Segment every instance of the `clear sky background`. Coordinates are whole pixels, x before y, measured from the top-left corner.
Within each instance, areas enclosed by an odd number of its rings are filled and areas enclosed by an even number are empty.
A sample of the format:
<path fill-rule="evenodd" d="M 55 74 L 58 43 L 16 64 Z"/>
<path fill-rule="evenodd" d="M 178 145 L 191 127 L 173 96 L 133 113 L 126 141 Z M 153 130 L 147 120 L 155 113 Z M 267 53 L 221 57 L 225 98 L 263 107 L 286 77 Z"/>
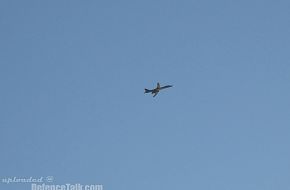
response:
<path fill-rule="evenodd" d="M 54 184 L 76 183 L 89 184 L 104 184 L 104 190 L 162 190 L 188 189 L 211 190 L 290 190 L 290 0 L 246 0 L 240 1 L 218 0 L 139 0 L 108 1 L 102 0 L 72 1 L 55 0 L 45 1 L 26 1 L 1 0 L 0 6 L 0 177 L 25 177 L 54 176 Z M 154 98 L 144 92 L 144 88 L 153 88 L 158 83 L 175 86 L 161 92 Z M 1 184 L 0 189 L 31 189 L 29 184 Z"/>

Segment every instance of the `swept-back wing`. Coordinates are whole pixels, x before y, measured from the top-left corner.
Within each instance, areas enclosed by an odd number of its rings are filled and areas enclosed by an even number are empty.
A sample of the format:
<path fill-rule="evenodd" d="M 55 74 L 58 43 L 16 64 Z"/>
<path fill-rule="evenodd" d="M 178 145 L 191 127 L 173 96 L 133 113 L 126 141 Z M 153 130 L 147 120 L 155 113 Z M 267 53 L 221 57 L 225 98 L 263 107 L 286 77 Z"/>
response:
<path fill-rule="evenodd" d="M 158 81 L 157 85 L 157 89 L 160 89 L 160 83 Z"/>
<path fill-rule="evenodd" d="M 159 92 L 155 92 L 153 97 L 155 97 L 158 93 Z"/>
<path fill-rule="evenodd" d="M 161 87 L 160 90 L 163 89 L 173 87 L 172 85 L 168 85 Z"/>

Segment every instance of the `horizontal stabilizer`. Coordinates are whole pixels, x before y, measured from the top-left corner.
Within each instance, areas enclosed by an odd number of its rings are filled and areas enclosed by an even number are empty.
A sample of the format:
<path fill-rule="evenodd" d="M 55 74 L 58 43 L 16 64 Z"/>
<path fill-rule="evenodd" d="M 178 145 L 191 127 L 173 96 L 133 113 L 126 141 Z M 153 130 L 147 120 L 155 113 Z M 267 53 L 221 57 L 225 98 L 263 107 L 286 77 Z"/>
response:
<path fill-rule="evenodd" d="M 153 90 L 149 90 L 145 88 L 145 92 L 143 93 L 151 93 L 152 91 Z"/>

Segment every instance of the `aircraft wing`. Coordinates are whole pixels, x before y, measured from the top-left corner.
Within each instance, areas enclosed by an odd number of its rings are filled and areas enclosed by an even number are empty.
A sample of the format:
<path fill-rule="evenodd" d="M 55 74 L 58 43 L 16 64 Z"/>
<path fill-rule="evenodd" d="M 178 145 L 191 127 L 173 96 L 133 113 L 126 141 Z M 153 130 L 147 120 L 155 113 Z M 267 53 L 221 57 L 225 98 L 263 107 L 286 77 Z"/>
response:
<path fill-rule="evenodd" d="M 158 93 L 159 92 L 155 92 L 153 97 L 155 97 Z"/>
<path fill-rule="evenodd" d="M 160 83 L 158 81 L 157 85 L 157 89 L 161 88 L 160 87 Z"/>
<path fill-rule="evenodd" d="M 161 87 L 160 90 L 163 89 L 173 87 L 172 85 L 168 85 Z"/>

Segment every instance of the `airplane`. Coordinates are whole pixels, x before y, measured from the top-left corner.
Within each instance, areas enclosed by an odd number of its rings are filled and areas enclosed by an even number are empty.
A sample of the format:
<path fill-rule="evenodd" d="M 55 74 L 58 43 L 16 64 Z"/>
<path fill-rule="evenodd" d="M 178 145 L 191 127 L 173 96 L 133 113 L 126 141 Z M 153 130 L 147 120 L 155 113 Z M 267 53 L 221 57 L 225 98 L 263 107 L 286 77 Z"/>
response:
<path fill-rule="evenodd" d="M 173 87 L 172 85 L 168 85 L 161 87 L 159 82 L 158 81 L 157 86 L 155 89 L 150 90 L 145 88 L 145 92 L 143 93 L 149 93 L 154 94 L 153 97 L 155 97 L 158 93 L 159 91 L 166 88 Z"/>

